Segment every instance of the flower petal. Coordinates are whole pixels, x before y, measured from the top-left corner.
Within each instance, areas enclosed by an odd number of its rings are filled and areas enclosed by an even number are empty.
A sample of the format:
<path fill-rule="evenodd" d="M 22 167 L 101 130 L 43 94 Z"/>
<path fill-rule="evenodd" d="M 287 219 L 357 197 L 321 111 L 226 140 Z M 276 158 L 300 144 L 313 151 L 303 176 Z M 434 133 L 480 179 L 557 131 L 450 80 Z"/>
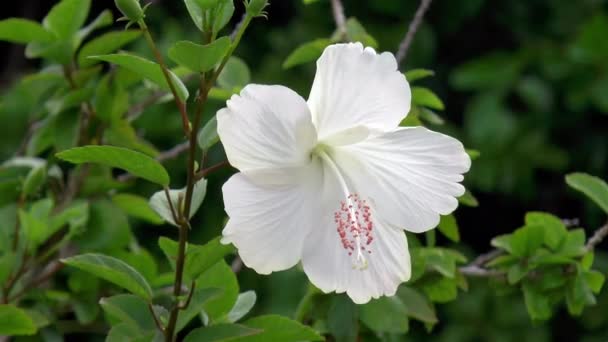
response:
<path fill-rule="evenodd" d="M 443 134 L 431 131 L 422 127 L 400 128 L 392 132 L 379 135 L 353 145 L 333 147 L 329 150 L 329 154 L 344 174 L 348 182 L 357 192 L 368 196 L 377 209 L 379 215 L 390 224 L 414 232 L 422 232 L 436 227 L 442 215 L 448 214 L 455 210 L 458 204 L 457 198 L 466 191 L 460 183 L 463 179 L 462 174 L 469 170 L 471 162 L 462 145 L 458 140 Z"/>
<path fill-rule="evenodd" d="M 217 113 L 218 133 L 225 149 L 229 162 L 240 171 L 251 169 L 264 168 L 289 167 L 303 165 L 310 161 L 310 153 L 316 142 L 316 134 L 307 105 L 304 99 L 288 88 L 282 86 L 248 85 L 241 91 L 240 95 L 234 95 L 227 103 L 227 108 L 222 109 Z"/>
<path fill-rule="evenodd" d="M 307 238 L 303 249 L 302 262 L 304 270 L 311 282 L 325 293 L 333 292 L 340 293 L 345 292 L 355 303 L 360 304 L 366 303 L 372 298 L 394 295 L 399 285 L 409 279 L 411 275 L 411 263 L 405 233 L 401 230 L 386 224 L 383 224 L 381 220 L 375 220 L 374 241 L 366 250 L 370 252 L 366 257 L 367 267 L 363 269 L 355 267 L 355 260 L 342 245 L 340 237 L 334 226 L 333 214 L 329 212 L 323 216 L 322 224 L 314 229 Z"/>
<path fill-rule="evenodd" d="M 410 110 L 411 93 L 409 85 L 404 76 L 398 71 L 395 57 L 389 52 L 378 54 L 371 48 L 363 48 L 362 43 L 352 43 L 348 44 L 337 44 L 327 47 L 317 62 L 317 71 L 308 101 L 314 123 L 317 128 L 319 140 L 349 128 L 362 125 L 367 126 L 375 130 L 388 131 L 396 128 Z"/>
<path fill-rule="evenodd" d="M 303 242 L 312 228 L 316 226 L 315 213 L 319 211 L 318 194 L 321 190 L 320 186 L 321 180 L 319 162 L 314 162 L 295 176 L 285 177 L 278 175 L 281 171 L 276 169 L 269 170 L 269 175 L 263 175 L 262 171 L 256 172 L 252 178 L 242 173 L 232 176 L 223 187 L 225 209 L 230 218 L 223 232 L 222 243 L 234 243 L 244 264 L 261 274 L 265 274 L 290 268 L 300 260 Z M 297 178 L 287 182 L 264 182 L 264 180 L 286 179 Z M 285 169 L 284 173 L 290 173 L 293 169 Z"/>

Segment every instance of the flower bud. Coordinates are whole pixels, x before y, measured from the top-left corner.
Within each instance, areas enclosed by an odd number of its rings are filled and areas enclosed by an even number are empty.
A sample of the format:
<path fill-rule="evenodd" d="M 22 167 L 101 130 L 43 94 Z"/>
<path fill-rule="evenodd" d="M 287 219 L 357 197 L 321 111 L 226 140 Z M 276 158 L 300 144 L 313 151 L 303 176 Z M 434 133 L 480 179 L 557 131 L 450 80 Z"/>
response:
<path fill-rule="evenodd" d="M 254 17 L 265 15 L 264 11 L 263 13 L 264 8 L 268 5 L 268 0 L 249 0 L 249 1 L 246 6 L 246 10 L 248 14 Z"/>
<path fill-rule="evenodd" d="M 115 0 L 115 4 L 124 16 L 133 22 L 137 22 L 144 17 L 144 12 L 138 0 Z"/>

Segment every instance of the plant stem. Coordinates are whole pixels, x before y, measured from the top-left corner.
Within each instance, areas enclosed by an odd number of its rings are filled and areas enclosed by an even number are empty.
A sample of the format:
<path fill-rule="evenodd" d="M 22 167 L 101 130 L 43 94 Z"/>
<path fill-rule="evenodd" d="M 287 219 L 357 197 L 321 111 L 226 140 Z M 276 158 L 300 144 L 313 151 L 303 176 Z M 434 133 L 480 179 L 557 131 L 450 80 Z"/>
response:
<path fill-rule="evenodd" d="M 168 68 L 160 52 L 155 43 L 147 26 L 143 20 L 139 20 L 138 23 L 148 44 L 161 68 L 162 72 L 174 98 L 176 104 L 180 113 L 182 120 L 183 130 L 186 136 L 189 137 L 192 131 L 191 129 L 185 104 L 179 97 L 170 75 Z"/>
<path fill-rule="evenodd" d="M 396 59 L 399 65 L 404 60 L 410 47 L 427 10 L 431 4 L 432 0 L 421 0 L 420 4 L 418 8 L 415 13 L 414 17 L 409 26 L 407 32 L 399 46 L 396 55 Z"/>
<path fill-rule="evenodd" d="M 179 238 L 178 253 L 176 263 L 176 271 L 173 294 L 177 301 L 179 296 L 181 295 L 183 276 L 185 261 L 185 253 L 188 234 L 188 225 L 184 223 L 180 225 L 179 232 Z M 165 342 L 171 342 L 175 340 L 175 330 L 180 308 L 180 306 L 177 302 L 173 307 L 170 313 L 169 322 L 165 331 Z"/>

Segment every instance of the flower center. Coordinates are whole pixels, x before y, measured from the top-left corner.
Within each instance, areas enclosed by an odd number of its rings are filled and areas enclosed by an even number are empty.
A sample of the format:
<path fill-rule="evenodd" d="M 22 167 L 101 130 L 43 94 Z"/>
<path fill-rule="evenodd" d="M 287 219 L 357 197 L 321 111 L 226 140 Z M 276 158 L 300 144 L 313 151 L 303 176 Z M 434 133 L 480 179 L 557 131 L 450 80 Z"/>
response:
<path fill-rule="evenodd" d="M 368 264 L 365 254 L 371 254 L 370 245 L 373 241 L 372 231 L 374 226 L 371 211 L 367 201 L 363 199 L 356 193 L 350 193 L 345 180 L 336 164 L 330 157 L 324 148 L 319 146 L 314 152 L 327 164 L 334 173 L 337 179 L 345 199 L 340 201 L 339 208 L 334 214 L 334 221 L 336 225 L 337 238 L 339 239 L 342 246 L 349 256 L 354 256 L 353 268 L 363 270 L 367 268 Z"/>
<path fill-rule="evenodd" d="M 334 220 L 336 224 L 339 237 L 343 247 L 347 251 L 349 256 L 352 256 L 354 252 L 356 256 L 354 267 L 358 269 L 364 269 L 368 266 L 365 254 L 371 254 L 369 246 L 373 241 L 373 234 L 372 236 L 373 224 L 370 209 L 365 200 L 361 200 L 357 193 L 350 195 L 340 203 L 340 209 L 334 213 Z"/>

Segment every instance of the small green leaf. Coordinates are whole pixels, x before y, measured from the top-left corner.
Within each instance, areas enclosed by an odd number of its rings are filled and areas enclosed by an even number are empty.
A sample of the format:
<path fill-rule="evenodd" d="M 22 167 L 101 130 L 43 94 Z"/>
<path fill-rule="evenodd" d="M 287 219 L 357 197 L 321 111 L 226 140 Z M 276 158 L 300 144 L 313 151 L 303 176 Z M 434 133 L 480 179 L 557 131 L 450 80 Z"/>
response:
<path fill-rule="evenodd" d="M 535 225 L 543 227 L 544 231 L 544 241 L 547 246 L 553 250 L 557 250 L 565 238 L 568 232 L 562 221 L 557 217 L 548 213 L 538 212 L 527 212 L 525 218 L 526 225 Z"/>
<path fill-rule="evenodd" d="M 219 0 L 218 3 L 212 11 L 214 20 L 213 19 L 212 32 L 216 35 L 222 28 L 228 24 L 233 15 L 235 9 L 233 0 Z"/>
<path fill-rule="evenodd" d="M 63 263 L 78 268 L 115 284 L 126 289 L 135 294 L 149 300 L 152 296 L 152 291 L 149 285 L 143 276 L 129 265 L 118 259 L 100 254 L 89 253 L 91 254 L 84 254 L 65 259 L 61 259 Z"/>
<path fill-rule="evenodd" d="M 221 294 L 205 302 L 202 306 L 206 315 L 205 319 L 205 323 L 214 323 L 225 322 L 225 318 L 235 304 L 239 293 L 239 285 L 236 276 L 229 265 L 222 259 L 199 276 L 197 282 L 197 287 L 202 289 L 207 288 L 218 288 L 222 290 Z M 191 261 L 190 265 L 194 264 L 205 259 L 189 256 Z"/>
<path fill-rule="evenodd" d="M 466 149 L 466 153 L 468 154 L 471 159 L 471 160 L 475 160 L 479 158 L 481 154 L 480 151 L 472 149 Z"/>
<path fill-rule="evenodd" d="M 236 324 L 220 324 L 212 326 L 195 329 L 192 331 L 185 337 L 184 342 L 218 342 L 241 341 L 240 338 L 251 336 L 262 333 L 262 329 L 256 329 L 248 327 L 244 325 Z"/>
<path fill-rule="evenodd" d="M 284 317 L 276 315 L 267 315 L 253 318 L 243 323 L 245 325 L 251 328 L 263 330 L 262 333 L 237 339 L 240 342 L 261 342 L 276 341 L 287 342 L 310 341 L 324 341 L 323 337 L 319 335 L 316 331 L 309 327 Z"/>
<path fill-rule="evenodd" d="M 43 166 L 33 167 L 29 172 L 24 181 L 23 185 L 22 194 L 26 197 L 30 196 L 36 193 L 42 186 L 45 182 L 47 176 L 46 167 L 44 164 Z"/>
<path fill-rule="evenodd" d="M 312 62 L 318 59 L 321 55 L 325 48 L 331 44 L 333 40 L 321 38 L 323 39 L 317 39 L 310 42 L 305 43 L 299 46 L 293 51 L 290 54 L 283 63 L 282 68 L 287 69 L 299 65 L 306 63 Z"/>
<path fill-rule="evenodd" d="M 405 76 L 408 82 L 410 82 L 410 83 L 414 81 L 432 76 L 435 74 L 433 70 L 425 69 L 413 69 L 404 73 Z"/>
<path fill-rule="evenodd" d="M 445 303 L 454 300 L 458 294 L 458 288 L 456 280 L 444 277 L 426 282 L 423 284 L 422 289 L 432 302 Z"/>
<path fill-rule="evenodd" d="M 230 57 L 224 68 L 218 77 L 217 83 L 221 88 L 229 90 L 234 93 L 238 92 L 250 82 L 251 78 L 250 70 L 247 65 L 244 61 L 237 57 Z"/>
<path fill-rule="evenodd" d="M 156 84 L 164 90 L 169 91 L 171 90 L 164 76 L 160 65 L 144 58 L 135 55 L 124 53 L 119 54 L 115 54 L 95 56 L 88 57 L 95 59 L 115 64 L 127 69 L 135 73 L 140 76 L 149 80 Z M 169 74 L 172 82 L 175 86 L 178 97 L 182 100 L 186 100 L 188 98 L 189 94 L 187 89 L 183 83 L 173 72 L 169 71 Z"/>
<path fill-rule="evenodd" d="M 98 29 L 111 25 L 113 22 L 113 16 L 111 10 L 104 10 L 91 22 L 86 26 L 80 30 L 79 30 L 77 35 L 79 43 L 83 39 L 87 37 L 90 33 Z"/>
<path fill-rule="evenodd" d="M 550 318 L 552 313 L 548 298 L 541 293 L 536 289 L 524 282 L 522 289 L 523 290 L 526 307 L 530 317 L 534 320 L 546 320 Z"/>
<path fill-rule="evenodd" d="M 444 110 L 444 105 L 437 95 L 433 92 L 427 88 L 419 87 L 411 87 L 412 97 L 412 102 L 417 105 L 439 110 Z"/>
<path fill-rule="evenodd" d="M 585 252 L 585 231 L 582 229 L 577 229 L 568 231 L 566 238 L 559 248 L 558 253 L 563 256 L 571 257 L 575 257 L 582 256 Z"/>
<path fill-rule="evenodd" d="M 19 18 L 10 18 L 0 21 L 0 40 L 15 43 L 45 42 L 49 42 L 54 39 L 54 35 L 46 30 L 39 24 L 33 21 Z"/>
<path fill-rule="evenodd" d="M 124 31 L 112 31 L 104 34 L 92 40 L 84 45 L 78 54 L 78 63 L 80 67 L 87 67 L 95 64 L 99 61 L 87 57 L 111 53 L 131 42 L 138 38 L 141 34 L 141 31 L 135 30 L 126 30 Z"/>
<path fill-rule="evenodd" d="M 199 132 L 197 138 L 198 144 L 202 150 L 206 151 L 218 142 L 219 142 L 219 136 L 217 132 L 217 119 L 215 114 L 205 125 Z"/>
<path fill-rule="evenodd" d="M 158 215 L 149 205 L 147 199 L 136 195 L 123 193 L 112 196 L 112 200 L 114 204 L 123 210 L 129 215 L 143 220 L 156 225 L 161 224 L 164 222 L 163 218 Z"/>
<path fill-rule="evenodd" d="M 246 315 L 252 309 L 255 304 L 257 297 L 254 291 L 250 290 L 239 294 L 235 304 L 227 316 L 227 320 L 232 323 L 236 322 Z"/>
<path fill-rule="evenodd" d="M 479 204 L 478 200 L 477 200 L 471 192 L 467 189 L 464 194 L 460 197 L 459 196 L 458 201 L 462 204 L 466 206 L 473 207 L 477 207 Z"/>
<path fill-rule="evenodd" d="M 173 218 L 170 204 L 167 199 L 164 191 L 159 191 L 152 195 L 149 201 L 149 206 L 167 222 L 175 226 L 179 226 Z M 194 216 L 205 198 L 207 186 L 207 179 L 201 179 L 194 185 L 189 218 Z M 179 212 L 183 212 L 183 208 L 180 208 L 180 204 L 183 207 L 185 201 L 186 187 L 178 190 L 169 190 L 169 197 L 171 198 L 171 202 L 174 209 Z"/>
<path fill-rule="evenodd" d="M 205 309 L 205 304 L 210 300 L 216 298 L 221 295 L 223 291 L 218 288 L 199 288 L 195 290 L 190 303 L 187 308 L 180 313 L 176 326 L 176 331 L 178 332 L 182 330 L 189 322 L 201 312 Z"/>
<path fill-rule="evenodd" d="M 89 13 L 91 2 L 91 0 L 63 0 L 54 6 L 43 20 L 43 26 L 47 29 L 53 32 L 62 40 L 66 40 L 74 36 L 84 23 Z"/>
<path fill-rule="evenodd" d="M 346 29 L 347 35 L 350 40 L 354 42 L 360 42 L 366 47 L 378 48 L 378 44 L 376 40 L 370 35 L 356 18 L 349 18 L 346 22 Z"/>
<path fill-rule="evenodd" d="M 100 299 L 99 303 L 107 316 L 109 323 L 114 326 L 120 324 L 126 324 L 137 330 L 143 331 L 156 329 L 156 328 L 153 318 L 150 313 L 147 302 L 140 297 L 129 294 L 122 294 L 114 296 Z"/>
<path fill-rule="evenodd" d="M 566 183 L 571 187 L 583 193 L 593 201 L 608 214 L 608 185 L 603 179 L 583 173 L 571 173 L 566 176 Z"/>
<path fill-rule="evenodd" d="M 401 300 L 407 310 L 407 315 L 423 322 L 432 324 L 438 322 L 435 311 L 425 296 L 412 287 L 404 286 L 400 286 L 397 292 L 397 295 Z"/>
<path fill-rule="evenodd" d="M 460 238 L 458 225 L 454 216 L 450 214 L 451 215 L 442 216 L 439 223 L 438 228 L 441 233 L 449 239 L 454 242 L 459 242 Z"/>
<path fill-rule="evenodd" d="M 594 270 L 590 271 L 585 271 L 584 276 L 586 282 L 589 287 L 594 293 L 599 294 L 604 283 L 605 279 L 605 275 L 598 271 Z"/>
<path fill-rule="evenodd" d="M 222 37 L 207 45 L 201 45 L 188 41 L 181 41 L 174 44 L 169 50 L 168 54 L 171 59 L 178 64 L 196 72 L 205 72 L 214 68 L 225 56 L 231 44 L 229 37 Z"/>
<path fill-rule="evenodd" d="M 356 341 L 359 330 L 359 309 L 358 305 L 354 304 L 351 299 L 346 296 L 346 294 L 339 294 L 331 297 L 327 314 L 327 329 L 336 340 L 337 341 Z"/>
<path fill-rule="evenodd" d="M 517 283 L 526 276 L 528 272 L 526 268 L 525 268 L 520 264 L 519 263 L 510 267 L 507 274 L 507 278 L 508 282 L 512 285 Z"/>
<path fill-rule="evenodd" d="M 419 118 L 426 122 L 430 124 L 437 125 L 441 125 L 445 124 L 445 120 L 440 116 L 436 113 L 424 107 L 421 107 L 420 110 L 419 114 Z"/>
<path fill-rule="evenodd" d="M 534 226 L 525 226 L 516 230 L 511 236 L 511 240 L 510 241 L 512 250 L 511 251 L 512 254 L 521 257 L 528 256 L 535 252 L 539 248 L 540 248 L 544 241 L 544 228 L 540 226 L 532 225 Z"/>
<path fill-rule="evenodd" d="M 24 311 L 13 305 L 0 304 L 0 335 L 9 336 L 28 335 L 32 335 L 36 333 L 37 329 L 31 317 Z"/>
<path fill-rule="evenodd" d="M 56 154 L 57 157 L 64 160 L 75 164 L 90 163 L 96 163 L 111 167 L 122 169 L 134 175 L 164 186 L 169 186 L 169 175 L 162 165 L 154 159 L 142 153 L 123 148 L 111 146 L 99 146 L 89 145 L 91 146 L 76 147 Z"/>
<path fill-rule="evenodd" d="M 373 299 L 369 302 L 360 306 L 360 320 L 368 327 L 374 331 L 382 333 L 406 333 L 409 329 L 408 310 L 398 296 L 394 296 L 390 297 L 382 297 L 378 299 Z"/>

